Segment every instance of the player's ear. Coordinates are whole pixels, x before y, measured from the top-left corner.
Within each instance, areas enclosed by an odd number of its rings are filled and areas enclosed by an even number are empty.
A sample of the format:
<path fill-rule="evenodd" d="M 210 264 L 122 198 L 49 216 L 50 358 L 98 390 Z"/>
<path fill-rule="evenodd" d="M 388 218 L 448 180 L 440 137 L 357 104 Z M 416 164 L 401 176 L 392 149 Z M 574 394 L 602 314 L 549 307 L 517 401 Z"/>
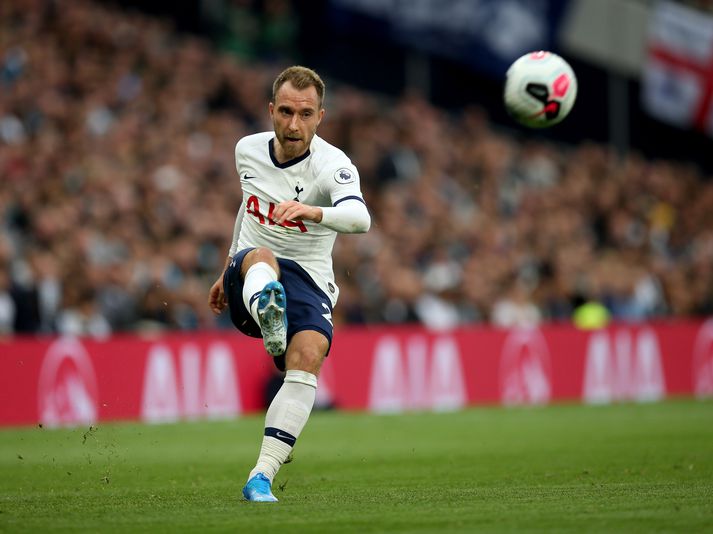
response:
<path fill-rule="evenodd" d="M 326 112 L 324 108 L 323 108 L 319 110 L 319 115 L 318 126 L 321 122 Z"/>
<path fill-rule="evenodd" d="M 268 107 L 269 113 L 271 118 L 273 117 L 274 109 L 274 104 L 273 102 L 269 102 Z"/>

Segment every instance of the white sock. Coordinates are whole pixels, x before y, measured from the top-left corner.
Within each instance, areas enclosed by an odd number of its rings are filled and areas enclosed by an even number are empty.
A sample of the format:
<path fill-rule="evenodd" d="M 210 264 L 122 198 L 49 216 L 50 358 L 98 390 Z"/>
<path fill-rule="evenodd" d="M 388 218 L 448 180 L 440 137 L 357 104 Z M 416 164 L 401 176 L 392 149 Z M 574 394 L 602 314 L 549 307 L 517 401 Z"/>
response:
<path fill-rule="evenodd" d="M 273 400 L 266 414 L 265 425 L 265 431 L 259 457 L 255 467 L 250 473 L 248 480 L 260 471 L 272 481 L 280 467 L 288 457 L 294 445 L 309 417 L 315 400 L 317 383 L 317 376 L 308 372 L 299 370 L 288 370 L 282 386 Z"/>
<path fill-rule="evenodd" d="M 258 297 L 265 285 L 270 282 L 278 279 L 276 271 L 268 264 L 264 262 L 259 262 L 254 264 L 247 270 L 244 281 L 242 294 L 245 307 L 259 326 L 259 318 L 257 313 Z"/>

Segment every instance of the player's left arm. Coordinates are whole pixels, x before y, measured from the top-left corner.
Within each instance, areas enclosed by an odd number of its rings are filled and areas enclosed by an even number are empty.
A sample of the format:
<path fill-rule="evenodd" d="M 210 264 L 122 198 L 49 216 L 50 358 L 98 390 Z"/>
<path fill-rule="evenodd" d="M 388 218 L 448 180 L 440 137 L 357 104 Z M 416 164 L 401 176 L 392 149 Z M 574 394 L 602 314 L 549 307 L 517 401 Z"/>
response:
<path fill-rule="evenodd" d="M 361 197 L 348 197 L 338 202 L 332 207 L 311 206 L 292 200 L 278 204 L 273 214 L 273 218 L 278 224 L 282 224 L 286 221 L 307 220 L 320 224 L 341 233 L 363 233 L 369 231 L 371 220 L 370 215 Z"/>
<path fill-rule="evenodd" d="M 280 225 L 286 221 L 307 220 L 314 222 L 341 233 L 363 233 L 369 230 L 371 222 L 371 218 L 360 190 L 358 173 L 355 167 L 349 163 L 349 166 L 331 170 L 322 174 L 321 183 L 321 190 L 332 200 L 332 206 L 327 207 L 306 205 L 298 201 L 292 200 L 280 203 L 276 208 L 272 218 Z"/>
<path fill-rule="evenodd" d="M 371 222 L 371 218 L 367 208 L 361 196 L 349 196 L 336 201 L 332 207 L 326 207 L 322 208 L 322 217 L 321 224 L 331 229 L 341 233 L 364 233 L 369 230 Z"/>

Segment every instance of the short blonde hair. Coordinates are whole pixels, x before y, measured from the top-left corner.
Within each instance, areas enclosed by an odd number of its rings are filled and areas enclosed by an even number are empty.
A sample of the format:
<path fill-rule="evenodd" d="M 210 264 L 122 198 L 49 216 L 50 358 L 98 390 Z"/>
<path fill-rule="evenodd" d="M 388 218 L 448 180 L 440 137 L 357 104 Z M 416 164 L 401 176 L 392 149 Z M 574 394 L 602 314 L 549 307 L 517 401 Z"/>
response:
<path fill-rule="evenodd" d="M 278 91 L 283 84 L 289 81 L 296 89 L 301 90 L 306 89 L 311 86 L 315 87 L 319 100 L 319 107 L 322 108 L 326 89 L 325 84 L 318 74 L 314 70 L 301 66 L 291 66 L 280 73 L 273 83 L 272 94 L 272 102 L 274 103 Z"/>

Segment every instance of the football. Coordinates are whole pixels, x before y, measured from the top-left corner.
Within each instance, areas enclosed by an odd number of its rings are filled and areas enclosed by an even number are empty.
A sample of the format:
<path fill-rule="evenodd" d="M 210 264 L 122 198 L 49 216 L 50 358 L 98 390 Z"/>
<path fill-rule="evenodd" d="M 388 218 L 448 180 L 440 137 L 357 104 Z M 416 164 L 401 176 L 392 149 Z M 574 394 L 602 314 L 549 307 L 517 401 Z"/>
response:
<path fill-rule="evenodd" d="M 571 111 L 577 95 L 577 81 L 573 70 L 565 60 L 556 54 L 546 51 L 536 51 L 524 55 L 516 60 L 507 70 L 504 91 L 504 100 L 507 111 L 518 122 L 528 127 L 535 128 L 549 127 L 562 121 Z"/>

